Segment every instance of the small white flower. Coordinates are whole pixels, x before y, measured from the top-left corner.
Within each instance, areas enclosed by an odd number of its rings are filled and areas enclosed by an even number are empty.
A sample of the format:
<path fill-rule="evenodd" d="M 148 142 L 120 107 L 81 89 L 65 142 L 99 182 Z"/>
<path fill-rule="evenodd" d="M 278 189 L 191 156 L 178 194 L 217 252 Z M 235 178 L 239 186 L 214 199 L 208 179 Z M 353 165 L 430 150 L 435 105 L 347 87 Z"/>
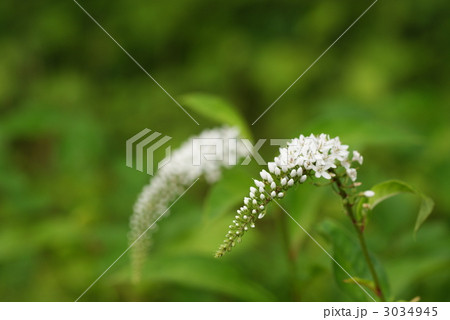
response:
<path fill-rule="evenodd" d="M 265 216 L 265 212 L 263 212 L 258 215 L 258 219 L 261 219 Z"/>
<path fill-rule="evenodd" d="M 276 197 L 276 192 L 274 191 L 271 192 L 271 197 L 274 198 L 272 197 Z"/>
<path fill-rule="evenodd" d="M 288 186 L 293 186 L 294 184 L 294 180 L 291 178 L 288 182 Z"/>
<path fill-rule="evenodd" d="M 287 179 L 286 178 L 282 178 L 280 181 L 281 185 L 284 186 L 286 185 L 287 181 Z"/>
<path fill-rule="evenodd" d="M 272 182 L 270 186 L 272 188 L 270 189 L 275 189 L 276 187 L 276 183 L 274 182 Z"/>
<path fill-rule="evenodd" d="M 331 177 L 325 165 L 320 165 L 315 167 L 315 177 L 317 178 L 324 177 L 326 179 L 331 179 Z"/>
<path fill-rule="evenodd" d="M 301 176 L 300 181 L 300 183 L 304 183 L 306 181 L 307 177 L 308 176 L 305 175 Z"/>
<path fill-rule="evenodd" d="M 356 161 L 357 162 L 361 165 L 363 164 L 363 158 L 362 156 L 358 151 L 354 150 L 353 153 L 352 161 Z"/>
<path fill-rule="evenodd" d="M 252 193 L 256 193 L 257 189 L 256 188 L 252 186 L 251 188 L 250 186 L 250 192 Z"/>
<path fill-rule="evenodd" d="M 290 174 L 290 175 L 292 178 L 296 176 L 296 171 L 297 170 L 293 169 Z"/>
<path fill-rule="evenodd" d="M 285 195 L 283 194 L 285 193 L 281 192 L 279 194 L 278 192 L 278 197 L 281 198 Z"/>
<path fill-rule="evenodd" d="M 260 195 L 261 200 L 265 199 L 265 196 L 262 192 Z"/>
<path fill-rule="evenodd" d="M 356 181 L 357 177 L 357 173 L 356 169 L 352 168 L 348 169 L 347 168 L 347 172 L 346 170 L 348 176 L 349 176 L 352 181 Z"/>

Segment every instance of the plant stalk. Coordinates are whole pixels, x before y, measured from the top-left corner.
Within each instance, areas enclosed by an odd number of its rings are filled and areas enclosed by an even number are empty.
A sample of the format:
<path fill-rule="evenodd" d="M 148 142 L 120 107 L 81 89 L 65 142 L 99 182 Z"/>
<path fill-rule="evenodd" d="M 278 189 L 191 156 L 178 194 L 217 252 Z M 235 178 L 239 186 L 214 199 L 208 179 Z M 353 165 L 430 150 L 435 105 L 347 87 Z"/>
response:
<path fill-rule="evenodd" d="M 366 261 L 370 271 L 375 284 L 375 292 L 380 299 L 380 300 L 384 302 L 385 298 L 381 289 L 380 282 L 374 266 L 369 254 L 366 243 L 364 235 L 362 231 L 358 226 L 354 224 L 356 228 L 358 236 L 359 241 Z"/>
<path fill-rule="evenodd" d="M 335 180 L 338 190 L 339 195 L 340 195 L 344 202 L 344 207 L 347 213 L 350 218 L 358 236 L 358 239 L 366 262 L 368 266 L 373 280 L 375 285 L 375 293 L 382 302 L 386 301 L 383 292 L 382 293 L 380 282 L 372 260 L 370 257 L 364 235 L 364 228 L 358 222 L 354 214 L 353 209 L 353 204 L 348 200 L 349 196 L 345 189 L 345 187 L 340 179 L 336 176 Z"/>

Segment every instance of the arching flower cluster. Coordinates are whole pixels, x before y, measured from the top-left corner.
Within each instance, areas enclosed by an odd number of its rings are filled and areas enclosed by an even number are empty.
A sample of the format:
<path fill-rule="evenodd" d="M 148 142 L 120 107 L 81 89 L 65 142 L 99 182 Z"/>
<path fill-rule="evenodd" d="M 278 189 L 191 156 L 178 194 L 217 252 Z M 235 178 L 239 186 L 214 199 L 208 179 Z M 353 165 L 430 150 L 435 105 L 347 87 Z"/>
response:
<path fill-rule="evenodd" d="M 347 176 L 354 182 L 357 177 L 357 170 L 351 165 L 355 163 L 362 164 L 363 158 L 357 151 L 353 151 L 352 158 L 349 158 L 348 146 L 341 144 L 339 137 L 331 138 L 324 133 L 318 136 L 312 135 L 306 137 L 302 135 L 288 142 L 286 147 L 280 148 L 280 153 L 273 161 L 268 163 L 267 169 L 260 172 L 260 180 L 254 180 L 254 186 L 250 186 L 249 195 L 244 200 L 244 205 L 237 212 L 224 241 L 216 253 L 216 257 L 220 257 L 241 241 L 243 234 L 250 228 L 254 228 L 256 220 L 264 217 L 267 204 L 274 199 L 283 198 L 288 189 L 297 184 L 301 184 L 311 177 L 319 178 L 332 179 L 338 167 L 343 167 Z"/>
<path fill-rule="evenodd" d="M 231 166 L 229 159 L 238 159 L 249 154 L 243 143 L 236 143 L 235 147 L 229 147 L 229 141 L 239 141 L 240 135 L 238 129 L 233 127 L 222 127 L 203 131 L 200 135 L 192 137 L 173 152 L 166 165 L 162 167 L 143 190 L 139 196 L 134 206 L 134 212 L 130 220 L 130 226 L 131 230 L 129 236 L 130 243 L 134 242 L 140 236 L 145 233 L 132 247 L 132 267 L 135 280 L 139 279 L 140 271 L 148 250 L 151 244 L 151 235 L 157 228 L 155 221 L 165 212 L 165 217 L 169 214 L 167 206 L 180 195 L 198 178 L 204 176 L 207 182 L 212 183 L 219 179 L 223 168 Z M 193 163 L 195 149 L 192 144 L 194 140 L 202 140 L 207 141 L 211 139 L 219 139 L 223 141 L 223 151 L 224 157 L 220 160 L 209 160 L 203 158 L 199 165 Z M 202 154 L 215 154 L 215 145 L 204 145 L 201 150 Z"/>

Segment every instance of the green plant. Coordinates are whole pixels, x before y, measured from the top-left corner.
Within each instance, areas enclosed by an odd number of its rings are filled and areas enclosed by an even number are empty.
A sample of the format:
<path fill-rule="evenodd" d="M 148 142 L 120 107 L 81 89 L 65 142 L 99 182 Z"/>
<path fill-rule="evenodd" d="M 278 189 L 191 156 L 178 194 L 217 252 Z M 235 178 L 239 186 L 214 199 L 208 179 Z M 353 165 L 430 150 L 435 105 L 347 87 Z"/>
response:
<path fill-rule="evenodd" d="M 296 258 L 303 253 L 292 251 L 301 247 L 291 241 L 286 223 L 286 215 L 295 220 L 281 204 L 281 200 L 286 197 L 291 190 L 310 181 L 313 186 L 330 186 L 340 198 L 345 215 L 349 218 L 354 232 L 342 228 L 338 222 L 325 218 L 317 223 L 319 231 L 331 243 L 333 251 L 331 255 L 297 222 L 303 231 L 330 256 L 333 261 L 335 281 L 340 288 L 356 301 L 374 300 L 389 301 L 393 300 L 385 270 L 375 255 L 370 251 L 366 241 L 366 231 L 375 207 L 385 200 L 399 193 L 411 193 L 417 196 L 421 202 L 414 229 L 415 233 L 433 210 L 434 202 L 429 198 L 404 182 L 397 180 L 391 180 L 375 185 L 368 190 L 361 189 L 361 183 L 357 181 L 357 171 L 363 163 L 363 158 L 358 151 L 349 152 L 349 146 L 341 144 L 339 137 L 331 138 L 327 134 L 312 135 L 300 136 L 288 142 L 286 147 L 280 148 L 280 154 L 267 164 L 267 170 L 260 171 L 260 180 L 255 180 L 231 224 L 224 241 L 216 252 L 215 257 L 221 257 L 242 241 L 243 236 L 251 229 L 256 227 L 258 220 L 263 219 L 271 203 L 278 205 L 281 209 L 282 241 L 290 266 L 290 278 L 294 300 L 299 295 L 296 274 L 302 272 L 296 263 Z M 204 215 L 198 229 L 192 231 L 197 235 L 204 233 L 206 229 L 217 228 L 216 221 L 237 203 L 246 189 L 245 185 L 249 178 L 244 167 L 237 168 L 225 173 L 218 183 L 212 188 L 205 202 Z M 186 105 L 209 119 L 239 128 L 245 137 L 250 137 L 249 130 L 240 114 L 233 109 L 232 105 L 214 96 L 193 94 L 184 97 Z M 219 112 L 213 112 L 207 106 L 212 104 Z M 137 221 L 140 230 L 148 224 Z M 145 253 L 146 248 L 139 245 L 140 254 Z M 296 210 L 301 210 L 303 203 L 296 204 Z M 244 287 L 243 278 L 237 281 Z M 216 271 L 210 269 L 211 277 Z M 212 235 L 208 233 L 202 241 Z M 264 236 L 276 238 L 274 234 Z M 182 250 L 190 247 L 189 242 Z M 299 192 L 296 198 L 302 198 Z M 188 185 L 184 182 L 183 189 Z M 151 198 L 158 199 L 154 194 Z M 220 282 L 220 277 L 214 278 Z"/>
<path fill-rule="evenodd" d="M 385 289 L 376 269 L 376 264 L 367 247 L 364 233 L 370 213 L 378 203 L 396 194 L 404 192 L 415 193 L 421 198 L 421 206 L 415 227 L 415 232 L 432 211 L 433 201 L 403 182 L 397 181 L 388 181 L 374 186 L 371 190 L 357 191 L 361 183 L 357 182 L 357 165 L 362 165 L 363 157 L 355 150 L 351 158 L 347 145 L 342 145 L 338 137 L 331 139 L 328 135 L 322 134 L 318 136 L 311 135 L 307 137 L 302 135 L 288 142 L 287 146 L 280 149 L 280 155 L 275 158 L 273 162 L 268 163 L 268 171 L 264 170 L 260 172 L 261 180 L 254 180 L 254 186 L 250 187 L 249 196 L 244 198 L 244 205 L 237 210 L 237 215 L 230 225 L 223 244 L 219 248 L 216 253 L 216 257 L 220 257 L 231 250 L 236 244 L 241 242 L 243 236 L 250 228 L 254 228 L 257 220 L 263 218 L 266 212 L 266 208 L 272 201 L 277 204 L 289 215 L 277 201 L 283 198 L 288 190 L 310 179 L 314 179 L 313 183 L 317 185 L 331 185 L 335 191 L 340 196 L 346 214 L 350 219 L 356 233 L 360 248 L 360 259 L 364 261 L 372 279 L 352 275 L 335 260 L 339 266 L 350 278 L 341 280 L 347 283 L 352 281 L 367 293 L 364 287 L 369 289 L 382 301 L 386 301 Z M 320 177 L 329 181 L 325 184 L 319 184 Z M 335 249 L 335 253 L 340 251 Z"/>

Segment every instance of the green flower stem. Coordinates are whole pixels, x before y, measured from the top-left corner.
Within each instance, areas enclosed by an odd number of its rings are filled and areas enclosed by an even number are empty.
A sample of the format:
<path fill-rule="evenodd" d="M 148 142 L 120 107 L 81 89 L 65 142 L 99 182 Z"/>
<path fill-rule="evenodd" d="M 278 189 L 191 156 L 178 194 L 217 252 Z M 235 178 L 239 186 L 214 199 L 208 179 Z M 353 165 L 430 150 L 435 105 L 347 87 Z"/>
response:
<path fill-rule="evenodd" d="M 353 211 L 353 204 L 350 200 L 350 195 L 347 189 L 354 193 L 354 188 L 349 188 L 343 184 L 343 183 L 337 174 L 334 180 L 338 189 L 338 193 L 343 201 L 345 210 L 347 214 L 350 218 L 358 236 L 358 239 L 365 259 L 368 266 L 374 282 L 375 286 L 375 292 L 381 301 L 386 301 L 381 288 L 379 278 L 377 274 L 373 263 L 368 251 L 367 246 L 364 235 L 364 227 L 356 218 Z"/>

